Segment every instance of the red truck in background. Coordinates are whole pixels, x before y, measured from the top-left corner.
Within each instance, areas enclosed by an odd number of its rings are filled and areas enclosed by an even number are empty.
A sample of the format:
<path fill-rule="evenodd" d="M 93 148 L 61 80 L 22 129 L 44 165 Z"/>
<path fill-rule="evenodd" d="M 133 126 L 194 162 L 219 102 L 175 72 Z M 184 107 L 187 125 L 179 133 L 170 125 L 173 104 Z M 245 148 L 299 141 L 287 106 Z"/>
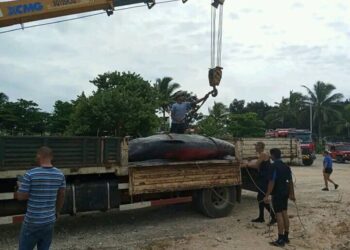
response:
<path fill-rule="evenodd" d="M 336 161 L 336 162 L 345 163 L 346 161 L 350 161 L 350 143 L 348 142 L 339 142 L 335 143 L 330 143 L 326 144 L 326 148 L 329 152 L 330 151 L 332 159 Z"/>
<path fill-rule="evenodd" d="M 311 166 L 316 158 L 315 153 L 315 144 L 312 140 L 311 132 L 308 130 L 303 129 L 287 128 L 282 128 L 284 129 L 278 128 L 280 129 L 270 130 L 266 131 L 265 136 L 266 137 L 276 137 L 274 138 L 282 137 L 297 138 L 300 142 L 301 149 L 302 153 L 302 161 L 305 166 Z"/>

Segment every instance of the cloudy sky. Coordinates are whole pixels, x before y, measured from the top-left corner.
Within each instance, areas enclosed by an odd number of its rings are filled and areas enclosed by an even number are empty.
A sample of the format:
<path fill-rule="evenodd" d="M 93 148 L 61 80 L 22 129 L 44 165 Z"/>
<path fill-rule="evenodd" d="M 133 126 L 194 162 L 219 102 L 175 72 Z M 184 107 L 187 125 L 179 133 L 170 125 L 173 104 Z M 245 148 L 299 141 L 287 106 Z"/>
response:
<path fill-rule="evenodd" d="M 151 81 L 164 76 L 170 76 L 186 90 L 192 91 L 200 97 L 210 90 L 207 78 L 207 72 L 210 65 L 210 0 L 189 0 L 185 5 L 180 2 L 156 5 L 152 10 L 140 8 L 117 12 L 112 16 L 101 15 L 85 19 L 8 33 L 0 35 L 0 91 L 5 93 L 13 100 L 20 98 L 35 100 L 45 111 L 51 111 L 55 100 L 71 100 L 83 91 L 90 94 L 94 89 L 89 80 L 106 71 L 134 71 Z M 305 92 L 301 85 L 311 86 L 318 80 L 333 83 L 346 98 L 350 98 L 350 0 L 310 0 L 306 1 L 280 0 L 226 0 L 224 8 L 223 51 L 222 63 L 224 68 L 219 94 L 215 99 L 211 98 L 203 108 L 204 112 L 215 100 L 228 104 L 235 98 L 256 101 L 264 100 L 270 104 L 281 100 L 281 96 L 288 96 L 289 90 Z"/>

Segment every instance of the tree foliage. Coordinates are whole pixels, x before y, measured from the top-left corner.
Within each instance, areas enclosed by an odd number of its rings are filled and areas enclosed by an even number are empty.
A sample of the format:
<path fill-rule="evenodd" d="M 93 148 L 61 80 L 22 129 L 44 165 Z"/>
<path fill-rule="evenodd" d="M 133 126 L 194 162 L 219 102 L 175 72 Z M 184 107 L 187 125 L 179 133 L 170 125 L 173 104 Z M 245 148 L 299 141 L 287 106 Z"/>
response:
<path fill-rule="evenodd" d="M 23 99 L 19 99 L 15 102 L 9 102 L 7 96 L 3 94 L 1 98 L 0 107 L 0 129 L 2 134 L 17 135 L 43 134 L 46 130 L 49 118 L 49 114 L 40 110 L 37 103 Z"/>
<path fill-rule="evenodd" d="M 267 111 L 266 120 L 271 125 L 282 128 L 301 128 L 303 123 L 302 118 L 303 118 L 302 114 L 307 112 L 306 106 L 306 102 L 307 98 L 302 93 L 290 91 L 288 99 L 283 97 L 280 103 L 276 103 L 276 107 L 272 108 L 268 113 Z"/>
<path fill-rule="evenodd" d="M 83 93 L 70 102 L 58 100 L 55 102 L 52 113 L 43 112 L 34 101 L 22 99 L 11 101 L 5 93 L 0 92 L 0 135 L 75 135 L 146 136 L 160 130 L 165 131 L 164 117 L 169 110 L 169 106 L 174 102 L 173 96 L 179 85 L 170 77 L 159 78 L 153 83 L 148 82 L 136 73 L 115 71 L 101 74 L 90 81 L 97 89 L 90 95 Z M 242 137 L 263 136 L 266 129 L 287 128 L 310 128 L 310 104 L 312 109 L 313 133 L 321 139 L 325 136 L 345 136 L 350 137 L 350 100 L 343 100 L 343 94 L 337 93 L 334 85 L 318 81 L 311 87 L 303 86 L 307 95 L 298 92 L 290 91 L 288 97 L 283 97 L 272 106 L 263 101 L 247 102 L 245 100 L 235 99 L 227 105 L 216 101 L 208 111 L 208 115 L 204 115 L 198 112 L 194 114 L 190 122 L 191 128 L 196 128 L 199 133 L 209 136 L 224 137 Z M 187 101 L 194 101 L 198 98 L 193 93 L 184 91 Z M 163 119 L 156 115 L 161 111 Z"/>
<path fill-rule="evenodd" d="M 263 137 L 265 132 L 265 125 L 264 121 L 258 119 L 258 117 L 256 113 L 245 113 L 243 114 L 230 114 L 227 124 L 227 129 L 228 133 L 234 137 Z"/>
<path fill-rule="evenodd" d="M 166 129 L 166 113 L 170 113 L 170 107 L 171 103 L 175 101 L 174 98 L 174 93 L 179 87 L 180 89 L 180 84 L 173 82 L 173 78 L 169 77 L 164 77 L 162 78 L 158 78 L 153 86 L 156 92 L 157 96 L 156 96 L 158 104 L 157 103 L 158 109 L 162 114 L 163 118 L 162 125 L 162 130 L 165 131 Z"/>
<path fill-rule="evenodd" d="M 198 123 L 199 133 L 209 136 L 226 137 L 244 137 L 263 136 L 265 131 L 265 124 L 263 120 L 258 119 L 258 114 L 249 112 L 247 113 L 230 113 L 233 109 L 232 105 L 228 108 L 222 103 L 215 103 L 213 107 L 209 111 L 209 115 L 203 119 Z"/>
<path fill-rule="evenodd" d="M 71 119 L 71 114 L 72 116 L 74 105 L 70 102 L 65 102 L 59 100 L 55 102 L 54 106 L 54 110 L 50 118 L 49 123 L 49 130 L 51 134 L 56 134 L 61 135 L 66 133 L 69 127 Z"/>
<path fill-rule="evenodd" d="M 312 104 L 313 110 L 313 120 L 316 121 L 318 130 L 317 129 L 319 140 L 321 140 L 323 134 L 323 130 L 324 124 L 336 120 L 341 119 L 342 115 L 339 109 L 339 102 L 343 99 L 343 94 L 339 93 L 331 93 L 337 88 L 333 85 L 319 81 L 313 86 L 313 90 L 303 85 L 303 86 L 307 91 L 309 96 L 308 97 L 309 102 Z"/>
<path fill-rule="evenodd" d="M 80 96 L 75 103 L 75 108 L 71 118 L 70 132 L 76 135 L 99 135 L 103 134 L 108 135 L 122 136 L 129 135 L 135 136 L 148 135 L 155 131 L 159 123 L 159 119 L 156 115 L 157 104 L 156 95 L 156 91 L 152 88 L 151 84 L 135 73 L 127 73 L 114 72 L 101 75 L 91 81 L 97 88 L 97 91 L 93 93 L 90 97 Z"/>

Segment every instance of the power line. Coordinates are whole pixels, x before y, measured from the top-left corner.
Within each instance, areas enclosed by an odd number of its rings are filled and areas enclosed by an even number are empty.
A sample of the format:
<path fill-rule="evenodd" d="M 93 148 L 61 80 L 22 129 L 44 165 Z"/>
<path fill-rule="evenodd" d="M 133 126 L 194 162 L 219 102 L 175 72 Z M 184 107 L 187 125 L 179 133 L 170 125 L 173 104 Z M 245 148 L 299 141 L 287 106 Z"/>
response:
<path fill-rule="evenodd" d="M 84 15 L 76 17 L 60 20 L 49 22 L 38 24 L 36 24 L 24 27 L 11 29 L 10 30 L 0 31 L 0 34 L 2 34 L 16 31 L 21 30 L 38 27 L 43 26 L 60 23 L 82 19 L 91 17 L 99 15 L 106 14 L 105 10 L 104 12 L 100 12 L 92 14 Z M 138 8 L 143 8 L 148 6 L 143 4 L 141 5 L 139 5 L 121 8 L 115 9 L 114 12 L 121 11 Z M 162 4 L 180 1 L 181 0 L 165 0 L 167 1 L 157 2 L 157 4 Z"/>

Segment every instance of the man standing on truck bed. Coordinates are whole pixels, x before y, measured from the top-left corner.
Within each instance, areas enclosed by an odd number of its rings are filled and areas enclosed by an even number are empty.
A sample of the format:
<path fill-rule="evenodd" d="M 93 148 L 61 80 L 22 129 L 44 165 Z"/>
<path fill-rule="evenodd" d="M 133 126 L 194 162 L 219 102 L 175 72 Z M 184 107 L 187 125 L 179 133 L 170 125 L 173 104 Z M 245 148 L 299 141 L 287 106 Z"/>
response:
<path fill-rule="evenodd" d="M 185 102 L 185 93 L 182 91 L 178 91 L 175 95 L 175 97 L 176 103 L 173 104 L 171 108 L 171 119 L 172 121 L 171 126 L 170 133 L 184 134 L 187 125 L 186 122 L 186 116 L 188 112 L 192 109 L 192 107 L 199 103 L 205 99 L 208 98 L 209 94 L 206 94 L 205 97 L 201 98 L 194 102 Z"/>
<path fill-rule="evenodd" d="M 65 178 L 62 172 L 53 166 L 51 162 L 53 157 L 52 150 L 47 147 L 41 147 L 37 152 L 36 158 L 39 166 L 26 172 L 22 180 L 18 184 L 19 188 L 14 197 L 19 200 L 28 200 L 27 205 L 27 209 L 21 230 L 19 242 L 19 250 L 33 250 L 36 245 L 38 250 L 48 250 L 50 247 L 52 239 L 54 224 L 59 213 L 63 206 L 65 191 Z"/>

